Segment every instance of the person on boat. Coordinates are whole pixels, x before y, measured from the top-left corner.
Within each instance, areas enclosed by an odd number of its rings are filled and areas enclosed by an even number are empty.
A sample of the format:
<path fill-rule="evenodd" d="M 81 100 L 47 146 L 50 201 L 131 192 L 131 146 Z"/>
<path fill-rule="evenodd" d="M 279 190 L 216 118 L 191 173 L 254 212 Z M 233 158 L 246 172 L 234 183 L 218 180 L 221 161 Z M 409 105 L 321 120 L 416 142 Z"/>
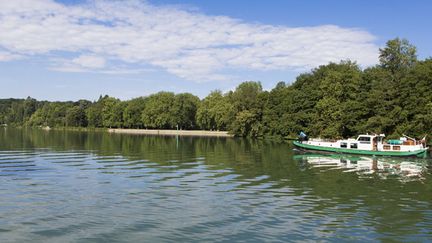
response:
<path fill-rule="evenodd" d="M 299 134 L 299 140 L 300 142 L 307 141 L 308 141 L 308 137 L 302 130 Z"/>
<path fill-rule="evenodd" d="M 426 136 L 428 135 L 424 136 L 420 141 L 420 144 L 424 145 L 422 146 L 425 147 L 427 146 L 426 141 Z"/>

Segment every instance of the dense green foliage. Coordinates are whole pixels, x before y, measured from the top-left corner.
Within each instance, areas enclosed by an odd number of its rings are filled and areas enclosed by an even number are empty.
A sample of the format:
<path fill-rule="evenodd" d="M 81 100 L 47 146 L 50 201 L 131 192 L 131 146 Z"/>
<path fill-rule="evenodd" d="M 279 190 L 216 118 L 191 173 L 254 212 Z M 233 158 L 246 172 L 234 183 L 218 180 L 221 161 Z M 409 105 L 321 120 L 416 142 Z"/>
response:
<path fill-rule="evenodd" d="M 240 84 L 236 89 L 225 94 L 215 90 L 202 100 L 190 93 L 176 94 L 169 92 L 161 92 L 148 96 L 125 101 L 106 96 L 94 102 L 82 100 L 75 102 L 57 102 L 37 101 L 31 98 L 23 99 L 0 99 L 0 124 L 36 126 L 108 127 L 115 128 L 185 129 L 228 130 L 239 136 L 264 137 L 281 137 L 294 136 L 302 129 L 311 136 L 332 137 L 348 137 L 367 132 L 382 133 L 397 136 L 403 133 L 415 136 L 432 135 L 432 59 L 417 60 L 416 48 L 406 41 L 398 38 L 387 42 L 386 48 L 380 49 L 380 64 L 363 70 L 355 62 L 345 61 L 324 65 L 301 75 L 290 85 L 280 81 L 272 91 L 263 91 L 260 83 L 251 81 Z"/>

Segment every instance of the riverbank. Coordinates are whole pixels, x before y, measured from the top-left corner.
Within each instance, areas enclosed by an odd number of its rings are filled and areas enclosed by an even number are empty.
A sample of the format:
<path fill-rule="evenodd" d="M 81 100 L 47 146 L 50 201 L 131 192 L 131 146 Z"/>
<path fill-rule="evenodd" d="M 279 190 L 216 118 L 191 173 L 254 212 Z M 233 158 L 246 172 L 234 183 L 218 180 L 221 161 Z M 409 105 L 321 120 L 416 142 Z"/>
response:
<path fill-rule="evenodd" d="M 34 127 L 34 128 L 43 130 L 48 131 L 52 130 L 53 131 L 65 131 L 88 132 L 103 132 L 123 134 L 153 135 L 174 136 L 172 135 L 185 136 L 190 136 L 213 137 L 235 137 L 227 131 L 219 131 L 197 130 L 172 130 L 150 129 L 136 129 L 114 128 L 100 128 L 78 127 Z M 33 127 L 18 126 L 12 128 L 23 129 L 31 128 Z M 4 127 L 5 129 L 8 127 Z"/>
<path fill-rule="evenodd" d="M 230 134 L 226 131 L 215 131 L 193 130 L 167 130 L 147 129 L 108 129 L 108 132 L 112 133 L 129 134 L 153 135 L 164 135 L 171 136 L 169 135 L 188 136 L 193 136 L 214 137 L 234 137 L 234 135 Z"/>

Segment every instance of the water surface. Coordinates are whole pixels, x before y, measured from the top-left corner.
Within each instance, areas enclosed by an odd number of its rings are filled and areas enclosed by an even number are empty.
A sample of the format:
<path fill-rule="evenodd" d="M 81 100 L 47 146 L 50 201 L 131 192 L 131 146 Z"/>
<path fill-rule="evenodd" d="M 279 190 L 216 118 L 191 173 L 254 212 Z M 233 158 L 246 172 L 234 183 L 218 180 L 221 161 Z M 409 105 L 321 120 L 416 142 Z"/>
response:
<path fill-rule="evenodd" d="M 296 151 L 287 143 L 241 139 L 219 138 L 166 137 L 112 134 L 100 132 L 50 131 L 0 128 L 0 242 L 144 242 L 210 241 L 215 242 L 242 241 L 302 241 L 306 240 L 357 241 L 373 240 L 418 241 L 432 240 L 432 189 L 431 160 L 414 158 L 402 159 L 320 155 Z"/>

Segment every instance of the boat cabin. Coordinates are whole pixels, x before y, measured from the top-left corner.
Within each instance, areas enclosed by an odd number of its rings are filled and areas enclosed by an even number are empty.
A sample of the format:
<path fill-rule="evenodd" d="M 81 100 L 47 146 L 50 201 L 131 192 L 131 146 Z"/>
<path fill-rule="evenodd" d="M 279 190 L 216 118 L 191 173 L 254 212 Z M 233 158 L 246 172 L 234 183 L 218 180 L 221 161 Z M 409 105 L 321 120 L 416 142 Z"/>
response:
<path fill-rule="evenodd" d="M 346 148 L 364 150 L 378 150 L 379 145 L 383 143 L 383 139 L 385 136 L 384 134 L 376 135 L 371 135 L 368 134 L 364 135 L 360 135 L 355 139 L 341 140 L 340 143 L 340 148 Z"/>
<path fill-rule="evenodd" d="M 351 139 L 336 140 L 332 140 L 312 139 L 304 143 L 311 145 L 324 147 L 355 150 L 378 151 L 396 151 L 405 152 L 414 151 L 427 147 L 414 139 L 407 136 L 402 137 L 398 140 L 384 140 L 385 136 L 384 134 L 362 134 L 357 137 L 357 139 L 349 138 Z"/>

